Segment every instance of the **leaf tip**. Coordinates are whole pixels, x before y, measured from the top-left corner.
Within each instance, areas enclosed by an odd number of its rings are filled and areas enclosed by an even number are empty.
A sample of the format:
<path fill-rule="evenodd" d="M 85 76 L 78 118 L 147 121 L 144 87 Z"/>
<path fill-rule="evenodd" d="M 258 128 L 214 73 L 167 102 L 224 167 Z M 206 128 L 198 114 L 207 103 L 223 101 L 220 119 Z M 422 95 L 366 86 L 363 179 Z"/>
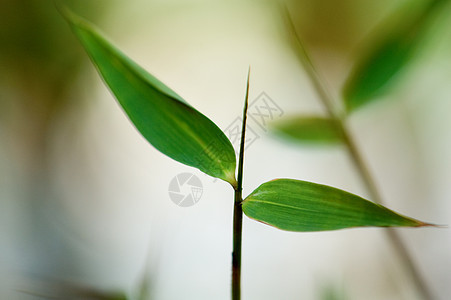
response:
<path fill-rule="evenodd" d="M 77 17 L 66 5 L 62 4 L 57 1 L 55 1 L 55 6 L 58 12 L 65 18 L 67 22 L 72 23 L 77 19 Z"/>
<path fill-rule="evenodd" d="M 88 21 L 82 17 L 75 13 L 69 8 L 66 6 L 62 4 L 55 4 L 56 8 L 70 26 L 74 31 L 75 32 L 81 29 L 86 30 L 86 28 L 91 28 L 91 31 L 93 26 L 89 21 Z"/>
<path fill-rule="evenodd" d="M 446 228 L 450 227 L 448 225 L 438 224 L 428 223 L 420 221 L 417 221 L 418 223 L 419 224 L 415 227 L 429 227 L 442 228 Z"/>

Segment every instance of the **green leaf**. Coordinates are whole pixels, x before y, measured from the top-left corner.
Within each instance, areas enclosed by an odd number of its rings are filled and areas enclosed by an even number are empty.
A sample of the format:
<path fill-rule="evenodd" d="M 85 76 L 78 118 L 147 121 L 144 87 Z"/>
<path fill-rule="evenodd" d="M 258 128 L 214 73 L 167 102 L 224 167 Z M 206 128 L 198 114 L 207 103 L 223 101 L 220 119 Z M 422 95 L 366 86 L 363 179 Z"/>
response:
<path fill-rule="evenodd" d="M 126 56 L 105 39 L 91 24 L 70 12 L 65 10 L 64 14 L 70 25 L 104 80 L 130 119 L 138 130 L 153 146 L 164 154 L 183 164 L 197 168 L 207 174 L 224 180 L 236 186 L 235 176 L 236 160 L 234 150 L 230 142 L 225 135 L 212 121 L 185 102 L 180 96 L 156 78 L 147 72 Z"/>
<path fill-rule="evenodd" d="M 343 138 L 340 128 L 336 121 L 328 118 L 312 116 L 297 116 L 274 123 L 273 128 L 281 135 L 301 142 L 315 144 L 336 144 L 342 142 Z"/>
<path fill-rule="evenodd" d="M 314 183 L 290 179 L 277 179 L 263 184 L 250 194 L 242 203 L 243 212 L 249 217 L 259 221 L 283 230 L 304 232 L 334 230 L 353 227 L 376 226 L 381 227 L 402 226 L 415 227 L 431 225 L 398 214 L 380 205 L 373 203 L 353 194 L 331 187 Z"/>
<path fill-rule="evenodd" d="M 395 28 L 381 40 L 372 50 L 369 54 L 363 57 L 357 62 L 344 86 L 343 95 L 347 111 L 351 112 L 377 100 L 393 86 L 396 81 L 412 60 L 423 39 L 423 37 L 436 6 L 447 1 L 440 0 L 432 2 L 428 5 L 415 17 L 410 20 L 407 20 Z"/>

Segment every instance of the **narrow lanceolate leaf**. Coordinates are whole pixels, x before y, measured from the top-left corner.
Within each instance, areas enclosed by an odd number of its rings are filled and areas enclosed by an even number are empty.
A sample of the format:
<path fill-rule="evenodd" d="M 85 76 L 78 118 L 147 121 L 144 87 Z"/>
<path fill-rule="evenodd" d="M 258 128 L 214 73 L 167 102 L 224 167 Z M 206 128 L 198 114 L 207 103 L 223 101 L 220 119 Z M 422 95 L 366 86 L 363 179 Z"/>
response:
<path fill-rule="evenodd" d="M 342 131 L 336 121 L 325 117 L 307 116 L 297 116 L 274 123 L 273 128 L 282 136 L 301 142 L 311 144 L 334 144 L 339 143 L 343 140 Z"/>
<path fill-rule="evenodd" d="M 92 25 L 71 13 L 66 11 L 65 15 L 75 34 L 91 58 L 105 82 L 111 90 L 130 119 L 141 134 L 157 149 L 166 155 L 183 164 L 197 168 L 207 174 L 224 180 L 236 186 L 235 174 L 236 160 L 234 150 L 230 142 L 225 135 L 212 121 L 185 102 L 182 98 L 156 78 L 145 71 L 106 40 Z"/>
<path fill-rule="evenodd" d="M 378 99 L 392 87 L 396 80 L 402 73 L 412 60 L 416 51 L 421 43 L 430 20 L 436 10 L 434 9 L 445 0 L 432 1 L 426 8 L 414 18 L 395 28 L 380 41 L 371 52 L 357 61 L 353 70 L 344 87 L 343 94 L 346 108 L 348 112 L 352 111 Z"/>
<path fill-rule="evenodd" d="M 334 230 L 355 227 L 372 226 L 385 227 L 400 226 L 415 227 L 431 225 L 398 214 L 380 205 L 373 203 L 353 194 L 331 187 L 314 183 L 290 179 L 278 179 L 263 184 L 250 194 L 242 203 L 243 211 L 248 217 L 283 230 L 303 232 Z"/>

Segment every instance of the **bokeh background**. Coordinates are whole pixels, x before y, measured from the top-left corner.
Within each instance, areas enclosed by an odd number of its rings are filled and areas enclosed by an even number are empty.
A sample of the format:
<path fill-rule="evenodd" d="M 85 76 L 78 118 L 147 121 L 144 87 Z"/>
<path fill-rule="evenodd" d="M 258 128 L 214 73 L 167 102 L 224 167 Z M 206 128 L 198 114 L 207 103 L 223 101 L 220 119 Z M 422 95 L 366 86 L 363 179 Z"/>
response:
<path fill-rule="evenodd" d="M 106 295 L 136 297 L 142 292 L 149 299 L 229 299 L 232 238 L 232 190 L 228 185 L 169 159 L 150 146 L 132 126 L 104 85 L 52 1 L 32 0 L 2 0 L 0 4 L 0 299 L 40 299 L 44 296 L 65 299 L 77 294 L 83 299 L 106 299 Z M 279 4 L 271 1 L 134 0 L 130 1 L 102 0 L 61 1 L 79 14 L 96 23 L 117 46 L 224 129 L 241 114 L 248 66 L 252 66 L 250 100 L 264 92 L 284 111 L 282 118 L 298 113 L 325 114 L 315 92 L 292 47 Z M 451 109 L 451 8 L 448 3 L 437 15 L 418 53 L 394 88 L 382 100 L 363 109 L 350 118 L 350 127 L 389 208 L 425 221 L 446 225 L 451 224 L 451 138 L 449 113 Z M 243 237 L 243 299 L 418 299 L 417 291 L 381 229 L 357 229 L 318 233 L 288 233 L 245 219 Z M 333 96 L 339 101 L 342 87 L 355 61 L 370 49 L 376 38 L 405 21 L 428 0 L 370 0 L 285 1 L 297 29 Z M 287 141 L 273 134 L 269 128 L 250 123 L 259 137 L 247 150 L 245 163 L 244 194 L 248 194 L 261 183 L 274 178 L 296 178 L 330 185 L 364 196 L 366 192 L 343 147 L 320 147 Z M 449 227 L 398 230 L 436 299 L 448 299 L 451 294 L 451 233 Z M 178 207 L 169 199 L 168 186 L 173 177 L 184 172 L 194 173 L 203 183 L 203 194 L 200 202 L 189 208 Z"/>

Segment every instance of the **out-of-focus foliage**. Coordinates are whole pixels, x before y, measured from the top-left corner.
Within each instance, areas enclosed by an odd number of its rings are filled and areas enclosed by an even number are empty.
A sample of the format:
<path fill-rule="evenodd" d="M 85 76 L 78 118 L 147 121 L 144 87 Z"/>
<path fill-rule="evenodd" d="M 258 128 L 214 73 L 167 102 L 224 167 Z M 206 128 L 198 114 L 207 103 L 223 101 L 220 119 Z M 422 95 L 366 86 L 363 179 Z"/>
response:
<path fill-rule="evenodd" d="M 31 296 L 35 296 L 41 299 L 73 299 L 96 300 L 127 300 L 128 298 L 123 292 L 111 291 L 101 291 L 95 288 L 68 283 L 59 282 L 51 284 L 50 286 L 48 282 L 40 285 L 39 290 L 29 289 L 19 291 L 23 294 Z"/>
<path fill-rule="evenodd" d="M 15 208 L 13 217 L 6 221 L 7 226 L 2 226 L 0 248 L 2 254 L 12 253 L 21 259 L 17 261 L 5 261 L 8 274 L 22 270 L 21 276 L 27 277 L 33 274 L 40 276 L 59 276 L 68 269 L 76 272 L 78 264 L 71 255 L 71 251 L 66 248 L 61 235 L 55 234 L 55 226 L 47 215 L 46 206 L 53 200 L 52 189 L 53 183 L 50 174 L 52 156 L 49 149 L 55 122 L 64 115 L 71 101 L 78 101 L 75 85 L 83 66 L 82 59 L 84 55 L 63 19 L 56 9 L 54 0 L 7 0 L 0 2 L 0 116 L 1 155 L 0 163 L 7 162 L 6 167 L 0 169 L 0 178 L 7 178 L 6 182 L 0 179 L 0 210 L 7 214 Z M 64 2 L 97 20 L 115 1 L 105 1 L 69 0 Z M 17 243 L 7 243 L 11 235 Z M 4 295 L 0 289 L 0 298 Z"/>
<path fill-rule="evenodd" d="M 330 284 L 322 287 L 320 295 L 320 299 L 323 300 L 344 300 L 348 299 L 345 292 L 342 287 L 335 286 L 335 285 Z"/>
<path fill-rule="evenodd" d="M 35 114 L 45 110 L 49 113 L 58 106 L 58 103 L 63 101 L 60 97 L 64 91 L 71 85 L 80 67 L 81 49 L 75 46 L 75 41 L 70 34 L 61 17 L 56 10 L 54 1 L 24 0 L 17 0 L 13 1 L 3 1 L 0 5 L 0 62 L 2 69 L 0 76 L 0 83 L 10 90 L 19 89 L 24 95 L 19 100 L 27 101 L 28 105 L 36 108 Z M 79 7 L 83 11 L 98 18 L 101 9 L 99 1 L 68 1 L 72 6 Z M 14 100 L 9 97 L 2 97 L 2 104 Z"/>
<path fill-rule="evenodd" d="M 438 10 L 443 7 L 444 2 L 449 2 L 446 0 L 433 0 L 418 12 L 414 13 L 413 17 L 407 14 L 403 14 L 398 22 L 394 23 L 388 28 L 386 24 L 383 25 L 384 34 L 379 43 L 373 46 L 367 55 L 360 58 L 356 63 L 351 75 L 346 83 L 343 93 L 346 109 L 350 112 L 366 104 L 371 102 L 388 90 L 395 80 L 397 76 L 401 74 L 412 60 L 427 32 L 428 26 L 436 15 Z M 381 36 L 381 31 L 376 33 Z"/>
<path fill-rule="evenodd" d="M 284 136 L 295 140 L 301 142 L 309 144 L 338 144 L 342 142 L 343 138 L 340 128 L 335 120 L 324 117 L 310 116 L 295 116 L 297 117 L 286 118 L 273 124 L 275 130 L 279 132 Z"/>
<path fill-rule="evenodd" d="M 0 124 L 13 131 L 23 139 L 13 139 L 10 147 L 21 147 L 33 162 L 43 161 L 47 131 L 52 121 L 59 111 L 66 105 L 70 98 L 66 97 L 68 91 L 73 85 L 82 66 L 82 49 L 78 47 L 75 40 L 56 9 L 54 1 L 45 0 L 10 0 L 0 2 L 0 65 L 2 70 L 0 74 Z M 106 3 L 113 3 L 109 1 L 77 1 L 71 0 L 65 2 L 96 19 L 109 7 Z M 20 124 L 14 123 L 18 119 L 22 120 Z"/>

